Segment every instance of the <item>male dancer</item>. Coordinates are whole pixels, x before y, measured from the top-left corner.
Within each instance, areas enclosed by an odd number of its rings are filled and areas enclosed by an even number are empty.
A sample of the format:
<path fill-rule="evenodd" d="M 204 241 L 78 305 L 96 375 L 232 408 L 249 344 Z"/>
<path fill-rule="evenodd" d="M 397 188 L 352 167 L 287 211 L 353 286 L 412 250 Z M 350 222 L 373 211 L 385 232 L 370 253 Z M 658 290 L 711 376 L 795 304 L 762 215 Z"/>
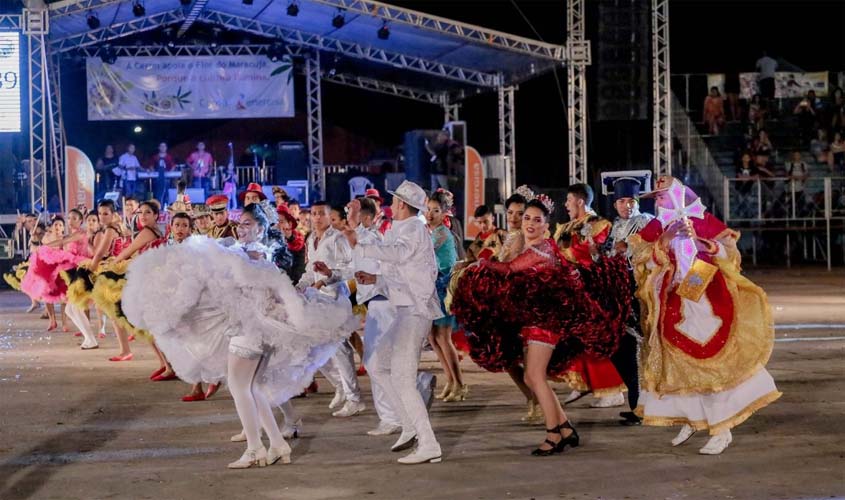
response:
<path fill-rule="evenodd" d="M 211 211 L 214 224 L 208 232 L 207 235 L 212 238 L 217 239 L 230 238 L 237 239 L 237 229 L 238 223 L 229 220 L 228 206 L 229 200 L 227 196 L 222 194 L 210 196 L 206 201 L 206 205 Z"/>
<path fill-rule="evenodd" d="M 311 205 L 312 231 L 306 240 L 307 256 L 306 270 L 297 285 L 297 289 L 304 290 L 309 287 L 323 289 L 351 277 L 350 265 L 352 260 L 352 252 L 346 240 L 341 232 L 331 227 L 330 220 L 330 205 L 326 202 L 320 201 Z M 366 407 L 361 401 L 361 396 L 356 374 L 353 351 L 348 341 L 344 340 L 340 344 L 337 352 L 320 371 L 335 389 L 335 395 L 328 408 L 334 409 L 344 405 L 331 415 L 338 417 L 350 417 L 362 412 Z"/>
<path fill-rule="evenodd" d="M 373 284 L 387 288 L 389 301 L 397 313 L 386 330 L 383 341 L 376 346 L 380 359 L 390 359 L 390 366 L 379 366 L 377 370 L 386 382 L 384 388 L 388 399 L 400 415 L 403 428 L 400 437 L 392 448 L 393 452 L 409 449 L 416 440 L 419 444 L 413 453 L 398 460 L 403 464 L 436 463 L 442 460 L 441 448 L 434 435 L 423 398 L 416 389 L 416 377 L 422 345 L 428 334 L 433 320 L 443 316 L 435 290 L 437 270 L 433 245 L 427 227 L 416 215 L 426 210 L 426 195 L 421 187 L 406 180 L 393 193 L 392 211 L 394 218 L 392 228 L 386 232 L 383 241 L 359 242 L 354 229 L 344 232 L 357 257 L 378 259 L 380 263 L 380 276 L 362 271 L 356 272 L 356 280 L 362 284 Z M 355 199 L 350 205 L 348 217 L 356 227 L 361 204 Z"/>
<path fill-rule="evenodd" d="M 372 436 L 380 436 L 393 434 L 402 430 L 402 421 L 396 409 L 396 402 L 391 402 L 384 387 L 391 381 L 384 379 L 384 374 L 389 372 L 389 360 L 383 356 L 389 351 L 380 347 L 388 341 L 385 337 L 387 330 L 396 315 L 396 310 L 387 299 L 388 291 L 386 287 L 373 284 L 357 284 L 357 304 L 367 304 L 367 313 L 364 330 L 364 347 L 363 362 L 370 376 L 374 404 L 379 420 L 378 426 L 366 433 Z M 360 198 L 360 223 L 355 230 L 358 243 L 373 244 L 383 241 L 383 236 L 375 222 L 378 210 L 375 202 L 368 198 Z M 427 408 L 430 408 L 436 383 L 436 377 L 429 372 L 421 371 L 417 374 L 417 388 L 420 392 Z M 353 269 L 365 272 L 375 276 L 380 274 L 380 266 L 378 260 L 357 256 L 353 256 Z"/>
<path fill-rule="evenodd" d="M 558 225 L 554 237 L 561 249 L 564 258 L 571 262 L 584 266 L 590 266 L 593 261 L 593 253 L 604 244 L 610 232 L 611 223 L 596 214 L 591 207 L 594 197 L 592 188 L 585 184 L 575 184 L 568 187 L 565 206 L 571 220 L 565 224 Z M 605 408 L 623 405 L 625 385 L 610 360 L 583 355 L 575 359 L 565 374 L 565 378 L 573 390 L 564 403 L 571 403 L 591 392 L 599 399 L 592 403 L 592 407 Z"/>
<path fill-rule="evenodd" d="M 613 180 L 613 189 L 614 207 L 618 215 L 613 223 L 607 243 L 607 252 L 611 255 L 625 255 L 630 265 L 631 253 L 628 247 L 628 240 L 639 232 L 653 219 L 652 215 L 639 212 L 638 198 L 641 192 L 642 180 L 632 177 L 621 177 Z M 618 350 L 610 359 L 621 376 L 628 390 L 628 401 L 631 412 L 620 412 L 622 425 L 640 425 L 641 419 L 633 413 L 637 406 L 639 394 L 638 365 L 638 350 L 642 338 L 639 322 L 639 302 L 634 299 L 631 317 L 629 318 L 627 333 L 621 340 Z M 632 274 L 632 294 L 634 294 L 636 287 Z"/>

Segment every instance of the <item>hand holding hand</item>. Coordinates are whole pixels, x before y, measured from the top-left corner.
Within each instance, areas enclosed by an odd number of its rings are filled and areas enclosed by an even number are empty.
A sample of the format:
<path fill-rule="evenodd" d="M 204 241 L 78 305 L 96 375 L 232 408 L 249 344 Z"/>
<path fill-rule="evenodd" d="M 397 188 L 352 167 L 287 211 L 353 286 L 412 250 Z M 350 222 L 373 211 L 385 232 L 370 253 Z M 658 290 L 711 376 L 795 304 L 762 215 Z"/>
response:
<path fill-rule="evenodd" d="M 376 275 L 362 271 L 359 271 L 354 274 L 356 280 L 359 284 L 366 285 L 371 285 L 376 283 L 377 277 Z"/>
<path fill-rule="evenodd" d="M 319 273 L 326 276 L 331 276 L 332 272 L 325 262 L 319 261 L 314 262 L 314 270 Z"/>

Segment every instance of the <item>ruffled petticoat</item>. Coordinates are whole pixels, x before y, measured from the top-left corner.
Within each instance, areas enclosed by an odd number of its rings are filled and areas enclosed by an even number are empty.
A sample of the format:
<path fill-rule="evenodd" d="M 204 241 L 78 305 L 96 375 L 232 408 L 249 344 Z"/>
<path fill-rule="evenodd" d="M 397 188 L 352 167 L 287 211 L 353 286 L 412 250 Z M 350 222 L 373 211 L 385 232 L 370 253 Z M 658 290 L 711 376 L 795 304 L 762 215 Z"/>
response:
<path fill-rule="evenodd" d="M 312 290 L 306 297 L 295 290 L 288 277 L 268 261 L 252 261 L 239 248 L 224 248 L 214 240 L 203 237 L 192 237 L 182 244 L 151 250 L 135 258 L 129 266 L 122 294 L 122 306 L 128 320 L 137 327 L 149 330 L 181 379 L 191 383 L 203 382 L 214 383 L 226 379 L 228 352 L 247 358 L 261 357 L 262 361 L 255 379 L 256 387 L 263 391 L 273 404 L 279 404 L 302 392 L 318 369 L 335 353 L 339 341 L 347 337 L 357 324 L 347 297 L 336 299 Z"/>
<path fill-rule="evenodd" d="M 67 284 L 60 274 L 65 271 L 75 268 L 85 257 L 57 248 L 43 246 L 31 255 L 29 269 L 21 283 L 21 290 L 35 300 L 41 300 L 48 303 L 64 302 L 68 288 Z"/>

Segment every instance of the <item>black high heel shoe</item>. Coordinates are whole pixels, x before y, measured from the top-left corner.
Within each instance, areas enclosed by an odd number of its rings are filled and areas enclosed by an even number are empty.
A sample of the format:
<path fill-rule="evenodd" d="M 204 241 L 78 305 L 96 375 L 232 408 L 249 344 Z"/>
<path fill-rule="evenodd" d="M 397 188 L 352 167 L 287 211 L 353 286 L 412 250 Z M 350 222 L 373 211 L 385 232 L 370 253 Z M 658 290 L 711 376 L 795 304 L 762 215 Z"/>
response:
<path fill-rule="evenodd" d="M 571 426 L 570 422 L 568 420 L 562 424 L 560 424 L 557 428 L 563 438 L 557 443 L 558 452 L 562 453 L 567 445 L 573 448 L 580 446 L 580 438 L 575 428 Z M 567 428 L 572 431 L 569 436 L 563 437 L 562 429 Z"/>
<path fill-rule="evenodd" d="M 561 425 L 560 425 L 552 429 L 546 429 L 546 432 L 550 434 L 561 434 L 561 440 L 557 442 L 554 442 L 549 439 L 545 439 L 544 443 L 549 445 L 550 449 L 537 448 L 531 452 L 531 456 L 550 456 L 564 451 L 561 445 L 565 440 L 561 433 Z"/>

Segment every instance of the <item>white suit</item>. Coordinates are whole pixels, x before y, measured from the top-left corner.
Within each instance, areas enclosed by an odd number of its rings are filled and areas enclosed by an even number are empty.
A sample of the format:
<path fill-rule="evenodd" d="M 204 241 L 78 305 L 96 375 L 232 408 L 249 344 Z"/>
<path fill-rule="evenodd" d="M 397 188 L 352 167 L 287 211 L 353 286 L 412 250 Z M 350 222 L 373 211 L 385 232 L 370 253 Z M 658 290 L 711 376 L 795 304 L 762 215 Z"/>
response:
<path fill-rule="evenodd" d="M 385 234 L 383 241 L 359 241 L 354 250 L 355 257 L 377 259 L 380 263 L 380 273 L 377 277 L 376 286 L 386 290 L 389 303 L 395 310 L 395 316 L 391 319 L 388 314 L 379 314 L 380 305 L 370 302 L 377 307 L 373 317 L 389 322 L 382 339 L 374 343 L 377 360 L 389 360 L 389 364 L 380 362 L 370 374 L 383 383 L 386 400 L 398 415 L 403 427 L 403 433 L 411 431 L 415 433 L 421 448 L 439 448 L 430 424 L 424 401 L 416 387 L 417 371 L 423 343 L 430 330 L 432 321 L 443 316 L 435 290 L 435 282 L 437 270 L 433 246 L 430 235 L 424 223 L 419 218 L 412 217 L 399 221 L 394 220 L 392 228 Z"/>
<path fill-rule="evenodd" d="M 316 232 L 312 232 L 306 241 L 307 253 L 307 259 L 306 270 L 297 285 L 298 289 L 303 290 L 321 280 L 325 282 L 327 286 L 340 282 L 351 277 L 352 251 L 344 235 L 330 226 L 323 235 L 322 239 L 318 243 Z M 342 388 L 346 401 L 360 402 L 360 389 L 357 378 L 354 360 L 354 351 L 348 341 L 344 340 L 340 344 L 337 352 L 320 371 L 329 382 L 337 390 Z M 331 276 L 325 276 L 314 269 L 315 262 L 324 262 L 332 271 Z"/>

